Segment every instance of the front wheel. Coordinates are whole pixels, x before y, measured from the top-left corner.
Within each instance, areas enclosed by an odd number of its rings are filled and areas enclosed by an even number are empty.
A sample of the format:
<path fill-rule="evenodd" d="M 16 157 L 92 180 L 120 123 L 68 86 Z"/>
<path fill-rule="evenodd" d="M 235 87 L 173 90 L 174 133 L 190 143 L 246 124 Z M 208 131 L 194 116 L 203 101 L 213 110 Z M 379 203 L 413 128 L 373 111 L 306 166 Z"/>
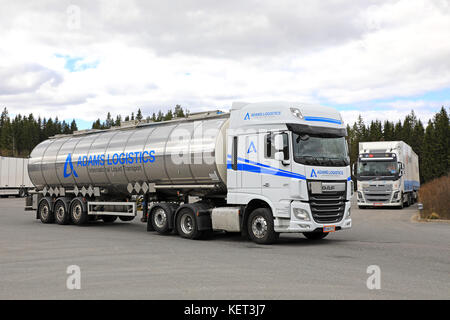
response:
<path fill-rule="evenodd" d="M 320 240 L 326 237 L 330 233 L 327 233 L 319 231 L 320 232 L 307 232 L 302 234 L 308 239 L 311 240 Z"/>
<path fill-rule="evenodd" d="M 274 220 L 270 210 L 267 208 L 258 208 L 251 213 L 248 219 L 247 227 L 251 240 L 259 244 L 270 244 L 275 242 L 279 238 L 279 233 L 274 232 Z"/>

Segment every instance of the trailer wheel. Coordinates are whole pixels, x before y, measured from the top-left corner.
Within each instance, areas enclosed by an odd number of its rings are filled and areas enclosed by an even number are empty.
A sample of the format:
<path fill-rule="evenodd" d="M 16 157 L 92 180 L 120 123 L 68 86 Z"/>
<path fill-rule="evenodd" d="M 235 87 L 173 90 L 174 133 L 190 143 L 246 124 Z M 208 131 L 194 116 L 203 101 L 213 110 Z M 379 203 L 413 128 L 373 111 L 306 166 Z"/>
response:
<path fill-rule="evenodd" d="M 150 215 L 151 223 L 153 227 L 154 230 L 161 234 L 165 234 L 169 233 L 170 229 L 169 220 L 169 212 L 164 208 L 160 206 L 158 206 L 151 211 Z"/>
<path fill-rule="evenodd" d="M 324 232 L 321 231 L 317 232 L 306 232 L 302 234 L 309 240 L 320 240 L 326 237 L 330 233 L 326 233 Z"/>
<path fill-rule="evenodd" d="M 19 195 L 17 195 L 21 198 L 25 197 L 27 195 L 27 191 L 24 189 L 20 189 L 19 191 Z"/>
<path fill-rule="evenodd" d="M 273 217 L 269 208 L 258 208 L 253 211 L 250 215 L 248 221 L 247 227 L 251 240 L 259 244 L 270 244 L 275 242 L 279 238 L 279 233 L 274 232 L 274 224 Z"/>
<path fill-rule="evenodd" d="M 64 225 L 69 224 L 70 220 L 70 216 L 64 203 L 62 202 L 64 201 L 57 201 L 56 205 L 55 206 L 54 213 L 56 222 L 60 225 Z"/>
<path fill-rule="evenodd" d="M 45 224 L 53 223 L 55 219 L 54 214 L 51 210 L 49 202 L 46 200 L 42 200 L 39 205 L 38 209 L 39 217 L 42 223 L 47 223 Z"/>
<path fill-rule="evenodd" d="M 109 223 L 113 223 L 118 217 L 115 215 L 102 215 L 101 218 L 104 221 L 102 222 Z"/>
<path fill-rule="evenodd" d="M 135 217 L 136 216 L 119 216 L 119 219 L 124 222 L 132 221 Z"/>
<path fill-rule="evenodd" d="M 200 239 L 203 234 L 198 228 L 196 218 L 193 211 L 188 208 L 184 208 L 177 214 L 176 221 L 176 225 L 178 233 L 181 237 L 191 239 Z"/>
<path fill-rule="evenodd" d="M 80 199 L 75 199 L 71 201 L 70 209 L 70 216 L 73 223 L 77 225 L 81 225 L 85 224 L 88 220 L 88 217 L 87 212 L 84 207 Z"/>

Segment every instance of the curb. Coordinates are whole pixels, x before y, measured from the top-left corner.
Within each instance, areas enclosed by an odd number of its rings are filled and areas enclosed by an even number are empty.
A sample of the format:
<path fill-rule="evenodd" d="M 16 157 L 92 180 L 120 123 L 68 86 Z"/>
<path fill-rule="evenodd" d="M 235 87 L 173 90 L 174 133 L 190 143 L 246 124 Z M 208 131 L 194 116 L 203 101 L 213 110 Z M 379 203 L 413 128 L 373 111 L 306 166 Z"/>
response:
<path fill-rule="evenodd" d="M 412 216 L 411 220 L 415 222 L 429 222 L 446 223 L 450 223 L 450 220 L 436 219 L 424 219 L 420 218 L 420 214 L 414 214 L 416 215 Z"/>

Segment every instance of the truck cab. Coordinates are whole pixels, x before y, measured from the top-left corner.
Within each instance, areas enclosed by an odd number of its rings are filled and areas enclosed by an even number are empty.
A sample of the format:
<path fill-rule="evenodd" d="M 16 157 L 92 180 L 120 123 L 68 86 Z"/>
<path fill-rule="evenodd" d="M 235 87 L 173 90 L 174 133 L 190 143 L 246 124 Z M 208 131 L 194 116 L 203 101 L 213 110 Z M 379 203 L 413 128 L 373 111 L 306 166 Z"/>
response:
<path fill-rule="evenodd" d="M 346 141 L 346 130 L 340 114 L 334 109 L 318 106 L 277 102 L 233 104 L 227 137 L 228 141 L 227 164 L 227 203 L 232 204 L 240 204 L 252 207 L 252 203 L 268 206 L 273 216 L 273 228 L 276 233 L 299 232 L 312 237 L 324 237 L 330 232 L 350 228 L 352 223 L 351 219 L 350 202 L 353 191 L 350 175 L 350 166 Z M 258 229 L 258 220 L 246 224 L 251 228 Z"/>

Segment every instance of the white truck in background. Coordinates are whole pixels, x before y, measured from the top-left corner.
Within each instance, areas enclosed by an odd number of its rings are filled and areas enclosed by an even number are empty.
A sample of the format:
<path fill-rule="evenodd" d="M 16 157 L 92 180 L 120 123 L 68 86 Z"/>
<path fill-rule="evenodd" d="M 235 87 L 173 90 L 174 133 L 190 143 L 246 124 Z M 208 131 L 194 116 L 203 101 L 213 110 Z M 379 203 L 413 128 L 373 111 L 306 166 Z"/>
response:
<path fill-rule="evenodd" d="M 396 206 L 401 208 L 408 206 L 417 201 L 417 193 L 420 187 L 418 156 L 411 147 L 402 141 L 382 141 L 378 142 L 359 142 L 359 153 L 357 165 L 357 202 L 359 207 L 362 208 L 373 206 Z"/>
<path fill-rule="evenodd" d="M 28 174 L 28 159 L 24 158 L 6 157 L 0 157 L 0 196 L 16 196 L 23 197 L 27 195 L 29 189 L 34 188 Z"/>

